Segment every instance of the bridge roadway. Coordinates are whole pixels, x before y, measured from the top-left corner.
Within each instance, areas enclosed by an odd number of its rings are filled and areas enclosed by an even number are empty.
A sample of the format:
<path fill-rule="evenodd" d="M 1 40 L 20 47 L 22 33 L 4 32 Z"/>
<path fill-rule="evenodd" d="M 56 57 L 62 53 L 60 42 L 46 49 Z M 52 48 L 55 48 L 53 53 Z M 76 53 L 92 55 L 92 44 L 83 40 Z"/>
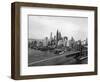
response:
<path fill-rule="evenodd" d="M 66 53 L 66 52 L 62 54 L 58 54 L 57 56 L 52 57 L 41 60 L 32 62 L 27 65 L 32 66 L 45 65 L 49 65 L 50 63 L 50 65 L 54 64 L 54 66 L 57 62 L 59 65 L 59 63 L 67 61 L 69 58 L 69 60 L 73 60 L 74 63 L 76 61 L 73 57 L 77 56 L 75 55 L 81 55 L 79 53 L 81 52 L 79 51 L 73 51 Z M 85 58 L 86 60 L 87 56 L 80 58 L 83 59 Z M 82 52 L 88 52 L 86 50 Z M 62 64 L 63 66 L 63 63 Z"/>

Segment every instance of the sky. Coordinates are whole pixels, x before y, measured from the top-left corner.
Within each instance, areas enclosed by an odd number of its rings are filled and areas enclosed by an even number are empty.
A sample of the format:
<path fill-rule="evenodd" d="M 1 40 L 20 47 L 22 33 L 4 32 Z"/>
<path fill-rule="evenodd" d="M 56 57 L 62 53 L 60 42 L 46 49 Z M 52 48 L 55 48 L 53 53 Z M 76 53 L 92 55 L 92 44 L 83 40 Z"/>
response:
<path fill-rule="evenodd" d="M 31 39 L 45 39 L 43 38 L 48 37 L 49 39 L 51 31 L 54 37 L 54 34 L 55 36 L 58 28 L 59 32 L 61 32 L 62 36 L 67 36 L 69 40 L 72 36 L 73 36 L 75 40 L 86 40 L 84 39 L 88 38 L 88 18 L 86 17 L 72 17 L 64 16 L 66 17 L 62 16 L 43 16 L 29 15 L 28 18 L 28 27 L 29 31 L 28 34 L 29 32 L 28 36 L 29 34 L 28 38 Z"/>

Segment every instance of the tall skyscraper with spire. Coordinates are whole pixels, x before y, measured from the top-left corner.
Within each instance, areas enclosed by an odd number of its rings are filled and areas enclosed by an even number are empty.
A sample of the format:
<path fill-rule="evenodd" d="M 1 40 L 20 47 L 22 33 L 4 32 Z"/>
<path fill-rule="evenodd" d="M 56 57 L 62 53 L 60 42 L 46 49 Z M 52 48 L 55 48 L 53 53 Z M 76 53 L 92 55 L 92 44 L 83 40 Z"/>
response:
<path fill-rule="evenodd" d="M 62 39 L 61 32 L 59 32 L 58 37 L 60 41 Z"/>
<path fill-rule="evenodd" d="M 58 45 L 59 36 L 59 33 L 58 28 L 56 34 L 56 39 Z"/>
<path fill-rule="evenodd" d="M 58 42 L 61 38 L 62 40 L 61 32 L 57 31 L 59 30 L 57 28 L 56 39 Z"/>

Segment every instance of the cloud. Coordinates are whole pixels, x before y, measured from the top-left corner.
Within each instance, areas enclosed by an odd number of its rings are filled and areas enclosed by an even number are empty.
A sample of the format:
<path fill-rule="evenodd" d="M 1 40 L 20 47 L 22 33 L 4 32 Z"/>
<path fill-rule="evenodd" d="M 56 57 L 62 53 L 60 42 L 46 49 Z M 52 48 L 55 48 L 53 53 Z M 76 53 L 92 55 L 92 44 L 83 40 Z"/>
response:
<path fill-rule="evenodd" d="M 61 30 L 62 36 L 68 36 L 70 38 L 72 35 L 76 40 L 81 39 L 83 40 L 84 39 L 88 36 L 88 18 L 84 17 L 85 18 L 81 17 L 67 17 L 66 15 L 66 17 L 50 16 L 37 16 L 31 15 L 33 16 L 29 16 L 29 28 L 28 26 L 29 30 L 29 38 L 38 39 L 42 39 L 46 37 L 46 36 L 49 37 L 50 37 L 50 32 L 52 32 L 54 36 L 56 34 L 57 28 L 60 32 Z"/>

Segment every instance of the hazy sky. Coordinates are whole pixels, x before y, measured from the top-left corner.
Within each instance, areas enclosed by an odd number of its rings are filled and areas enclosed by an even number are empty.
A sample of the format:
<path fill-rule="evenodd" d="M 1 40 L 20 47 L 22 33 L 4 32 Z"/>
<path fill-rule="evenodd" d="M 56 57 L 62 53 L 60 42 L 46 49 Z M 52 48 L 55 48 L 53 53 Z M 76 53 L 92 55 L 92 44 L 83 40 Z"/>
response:
<path fill-rule="evenodd" d="M 50 37 L 50 33 L 52 32 L 54 37 L 54 35 L 56 35 L 57 28 L 60 32 L 61 32 L 62 36 L 67 36 L 69 40 L 71 37 L 72 36 L 73 36 L 75 40 L 79 40 L 79 39 L 83 40 L 86 39 L 87 35 L 88 37 L 88 18 L 78 17 L 69 17 L 65 16 L 67 17 L 52 16 L 37 16 L 31 15 L 31 17 L 30 15 L 28 19 L 29 23 L 28 25 L 29 31 L 29 38 L 34 39 L 44 39 L 46 37 Z"/>

